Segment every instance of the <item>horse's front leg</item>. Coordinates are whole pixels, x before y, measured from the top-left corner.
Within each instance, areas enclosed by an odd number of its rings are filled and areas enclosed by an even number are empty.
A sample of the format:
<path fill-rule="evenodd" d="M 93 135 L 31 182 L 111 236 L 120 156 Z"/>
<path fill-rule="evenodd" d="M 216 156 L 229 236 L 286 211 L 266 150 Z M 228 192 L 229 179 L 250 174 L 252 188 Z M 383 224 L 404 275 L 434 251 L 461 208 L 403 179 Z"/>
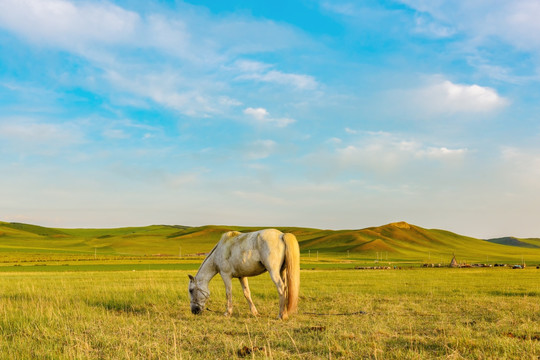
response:
<path fill-rule="evenodd" d="M 244 294 L 245 297 L 250 307 L 251 312 L 254 316 L 258 316 L 258 312 L 252 300 L 247 277 L 241 277 L 242 278 L 239 278 L 240 283 L 241 283 Z"/>
<path fill-rule="evenodd" d="M 222 278 L 225 286 L 227 302 L 227 306 L 226 311 L 224 314 L 226 316 L 230 316 L 232 313 L 233 308 L 232 301 L 232 277 L 228 274 L 221 273 Z"/>

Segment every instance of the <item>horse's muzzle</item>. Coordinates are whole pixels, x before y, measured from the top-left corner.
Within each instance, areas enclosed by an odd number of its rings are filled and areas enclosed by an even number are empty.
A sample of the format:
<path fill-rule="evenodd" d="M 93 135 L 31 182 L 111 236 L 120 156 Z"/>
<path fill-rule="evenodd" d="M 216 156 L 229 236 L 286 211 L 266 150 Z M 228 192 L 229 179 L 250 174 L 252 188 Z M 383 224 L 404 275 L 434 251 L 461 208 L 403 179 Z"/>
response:
<path fill-rule="evenodd" d="M 191 306 L 191 312 L 196 315 L 201 314 L 203 310 L 203 309 L 198 306 Z"/>

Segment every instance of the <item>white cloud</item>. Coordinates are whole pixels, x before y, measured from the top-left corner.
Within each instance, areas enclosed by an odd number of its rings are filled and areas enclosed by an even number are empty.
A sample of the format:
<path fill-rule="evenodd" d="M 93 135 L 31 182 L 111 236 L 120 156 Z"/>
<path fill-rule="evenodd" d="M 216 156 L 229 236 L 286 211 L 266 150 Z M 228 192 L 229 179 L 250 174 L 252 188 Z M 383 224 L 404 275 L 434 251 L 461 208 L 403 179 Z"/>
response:
<path fill-rule="evenodd" d="M 493 89 L 489 87 L 483 87 L 475 84 L 471 85 L 456 84 L 447 80 L 443 80 L 427 86 L 418 90 L 413 90 L 413 100 L 415 105 L 434 113 L 479 112 L 488 112 L 499 109 L 507 105 L 509 101 L 501 96 Z"/>
<path fill-rule="evenodd" d="M 487 1 L 482 0 L 460 1 L 445 0 L 437 1 L 411 0 L 402 0 L 400 1 L 421 12 L 428 14 L 440 23 L 433 26 L 446 26 L 443 24 L 453 24 L 455 29 L 466 36 L 474 43 L 478 45 L 492 37 L 498 38 L 518 48 L 539 51 L 540 47 L 540 39 L 537 35 L 540 31 L 540 3 L 535 0 L 519 0 L 507 1 L 503 0 Z"/>
<path fill-rule="evenodd" d="M 434 146 L 430 146 L 418 141 L 403 138 L 399 136 L 383 132 L 364 133 L 364 136 L 352 144 L 336 148 L 334 161 L 343 169 L 357 168 L 361 168 L 384 173 L 398 171 L 405 169 L 412 164 L 429 160 L 434 160 L 441 163 L 449 164 L 457 161 L 461 161 L 468 152 L 466 148 L 458 148 L 452 149 L 442 146 L 438 147 Z"/>
<path fill-rule="evenodd" d="M 247 107 L 243 112 L 261 124 L 270 124 L 274 125 L 278 127 L 285 127 L 295 122 L 295 119 L 285 118 L 275 118 L 271 117 L 267 110 L 263 108 L 255 108 Z"/>
<path fill-rule="evenodd" d="M 256 120 L 260 122 L 263 122 L 267 120 L 265 120 L 269 115 L 269 114 L 267 110 L 263 108 L 253 108 L 249 107 L 244 110 L 244 114 L 251 116 Z"/>
<path fill-rule="evenodd" d="M 308 75 L 288 73 L 284 73 L 280 71 L 274 70 L 269 71 L 269 72 L 262 74 L 255 73 L 243 76 L 240 78 L 257 80 L 258 81 L 274 83 L 282 85 L 291 85 L 297 89 L 306 90 L 312 90 L 317 87 L 317 83 L 313 77 Z"/>
<path fill-rule="evenodd" d="M 428 148 L 420 150 L 416 153 L 416 156 L 434 159 L 449 159 L 453 158 L 455 159 L 462 158 L 466 154 L 468 150 L 464 148 L 454 149 L 449 149 L 445 147 L 428 147 Z"/>
<path fill-rule="evenodd" d="M 123 42 L 134 37 L 141 18 L 135 13 L 111 4 L 102 2 L 98 4 L 86 3 L 79 3 L 75 4 L 69 1 L 61 0 L 1 0 L 0 5 L 0 25 L 34 42 L 56 45 L 66 48 L 77 48 L 93 43 L 113 44 Z"/>
<path fill-rule="evenodd" d="M 241 17 L 234 15 L 223 17 L 212 17 L 204 8 L 182 3 L 177 4 L 179 10 L 175 15 L 152 13 L 144 16 L 106 1 L 93 2 L 87 1 L 52 0 L 0 0 L 0 26 L 41 45 L 52 45 L 80 53 L 81 49 L 86 47 L 108 45 L 124 45 L 136 48 L 156 48 L 183 58 L 188 58 L 197 63 L 224 63 L 228 56 L 269 51 L 297 46 L 309 40 L 289 27 L 269 21 Z"/>
<path fill-rule="evenodd" d="M 310 41 L 300 32 L 286 25 L 239 15 L 215 16 L 202 7 L 179 2 L 175 13 L 161 11 L 156 7 L 156 12 L 139 13 L 106 1 L 30 0 L 0 0 L 0 27 L 37 46 L 61 49 L 85 59 L 88 63 L 80 72 L 62 75 L 70 78 L 63 81 L 76 81 L 78 86 L 86 86 L 101 92 L 110 92 L 110 98 L 122 101 L 122 104 L 147 108 L 153 105 L 141 100 L 147 100 L 189 116 L 204 117 L 227 114 L 227 110 L 243 103 L 231 96 L 231 78 L 245 76 L 257 82 L 272 83 L 298 90 L 314 89 L 317 85 L 315 79 L 308 75 L 289 73 L 263 63 L 242 59 L 244 55 L 302 46 Z M 286 126 L 291 123 L 291 119 L 270 119 L 279 126 Z M 220 72 L 231 63 L 238 65 L 231 72 Z"/>

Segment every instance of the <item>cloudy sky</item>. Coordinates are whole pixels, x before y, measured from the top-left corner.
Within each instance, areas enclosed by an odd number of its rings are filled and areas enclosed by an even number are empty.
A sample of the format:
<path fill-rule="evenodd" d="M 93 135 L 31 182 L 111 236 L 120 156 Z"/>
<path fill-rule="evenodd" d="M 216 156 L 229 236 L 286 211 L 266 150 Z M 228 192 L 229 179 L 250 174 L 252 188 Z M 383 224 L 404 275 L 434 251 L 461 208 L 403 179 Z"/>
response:
<path fill-rule="evenodd" d="M 150 1 L 0 0 L 0 219 L 60 227 L 107 227 L 155 224 L 297 226 L 338 229 L 369 227 L 402 220 L 428 228 L 441 228 L 471 236 L 540 236 L 540 3 L 535 0 L 429 0 L 331 1 L 319 0 L 273 1 Z"/>

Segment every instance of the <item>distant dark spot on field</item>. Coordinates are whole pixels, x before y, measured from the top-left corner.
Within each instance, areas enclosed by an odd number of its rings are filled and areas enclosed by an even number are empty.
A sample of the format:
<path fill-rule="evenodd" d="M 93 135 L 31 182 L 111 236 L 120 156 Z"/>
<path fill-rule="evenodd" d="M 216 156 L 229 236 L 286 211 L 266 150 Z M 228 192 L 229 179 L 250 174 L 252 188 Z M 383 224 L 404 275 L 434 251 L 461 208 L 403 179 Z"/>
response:
<path fill-rule="evenodd" d="M 326 326 L 310 326 L 308 327 L 304 327 L 296 329 L 295 332 L 307 333 L 310 332 L 322 332 L 326 330 Z"/>
<path fill-rule="evenodd" d="M 243 347 L 237 351 L 237 355 L 240 357 L 245 357 L 252 354 L 252 353 L 260 351 L 265 351 L 265 349 L 264 347 L 260 347 L 254 346 L 256 347 L 249 347 L 245 346 Z"/>
<path fill-rule="evenodd" d="M 511 338 L 514 338 L 524 340 L 529 340 L 540 341 L 540 333 L 531 334 L 531 335 L 520 334 L 516 334 L 509 332 L 511 333 L 504 334 L 507 336 Z"/>
<path fill-rule="evenodd" d="M 522 291 L 505 291 L 497 290 L 495 291 L 490 291 L 489 294 L 492 295 L 498 296 L 515 297 L 526 297 L 524 296 L 531 297 L 540 297 L 540 292 L 531 291 L 527 292 L 526 291 L 520 292 Z"/>
<path fill-rule="evenodd" d="M 16 293 L 14 294 L 4 294 L 0 295 L 0 298 L 3 299 L 7 299 L 15 301 L 30 301 L 34 299 L 34 297 L 26 293 Z"/>

